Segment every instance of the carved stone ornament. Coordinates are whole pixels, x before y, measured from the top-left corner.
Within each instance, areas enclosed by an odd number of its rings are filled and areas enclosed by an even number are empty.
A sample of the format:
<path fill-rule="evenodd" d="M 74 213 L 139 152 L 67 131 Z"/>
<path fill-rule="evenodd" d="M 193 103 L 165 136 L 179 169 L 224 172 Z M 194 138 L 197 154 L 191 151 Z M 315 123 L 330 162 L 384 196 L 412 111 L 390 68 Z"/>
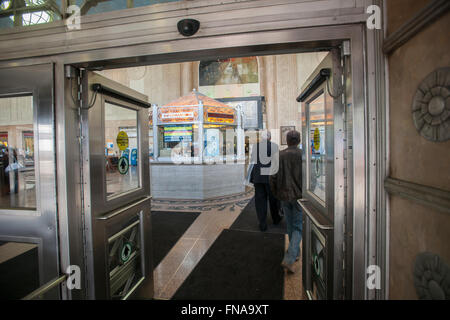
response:
<path fill-rule="evenodd" d="M 419 300 L 450 300 L 450 268 L 438 255 L 428 252 L 423 252 L 418 255 L 416 259 L 414 271 L 414 283 Z"/>
<path fill-rule="evenodd" d="M 429 75 L 420 85 L 415 95 L 412 108 L 414 123 L 417 129 L 423 137 L 431 141 L 442 142 L 450 139 L 450 67 L 438 69 Z"/>

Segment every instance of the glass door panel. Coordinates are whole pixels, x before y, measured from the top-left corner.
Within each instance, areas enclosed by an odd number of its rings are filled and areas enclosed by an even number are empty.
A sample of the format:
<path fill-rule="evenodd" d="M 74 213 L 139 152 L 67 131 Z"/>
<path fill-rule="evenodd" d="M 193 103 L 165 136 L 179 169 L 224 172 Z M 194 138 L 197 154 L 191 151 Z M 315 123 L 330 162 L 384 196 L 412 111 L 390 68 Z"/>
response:
<path fill-rule="evenodd" d="M 36 199 L 34 155 L 33 103 L 33 97 L 29 95 L 27 96 L 21 96 L 0 98 L 0 130 L 1 134 L 0 147 L 0 209 L 15 209 L 19 208 L 36 209 Z"/>
<path fill-rule="evenodd" d="M 53 64 L 48 64 L 8 68 L 0 68 L 0 299 L 21 299 L 60 275 L 58 255 L 59 251 L 57 228 L 55 147 L 53 89 Z M 54 287 L 43 296 L 44 299 L 57 299 L 61 296 L 59 287 Z"/>
<path fill-rule="evenodd" d="M 107 197 L 113 197 L 140 187 L 139 176 L 138 156 L 140 149 L 137 143 L 138 139 L 137 127 L 138 119 L 138 112 L 109 102 L 105 102 L 105 134 L 107 154 L 105 155 L 107 168 L 106 173 L 106 187 Z"/>
<path fill-rule="evenodd" d="M 325 204 L 326 200 L 326 150 L 325 141 L 326 127 L 325 96 L 323 92 L 318 95 L 318 96 L 308 103 L 309 111 L 308 128 L 309 126 L 309 136 L 310 148 L 308 148 L 309 156 L 309 181 L 308 190 L 321 201 Z"/>

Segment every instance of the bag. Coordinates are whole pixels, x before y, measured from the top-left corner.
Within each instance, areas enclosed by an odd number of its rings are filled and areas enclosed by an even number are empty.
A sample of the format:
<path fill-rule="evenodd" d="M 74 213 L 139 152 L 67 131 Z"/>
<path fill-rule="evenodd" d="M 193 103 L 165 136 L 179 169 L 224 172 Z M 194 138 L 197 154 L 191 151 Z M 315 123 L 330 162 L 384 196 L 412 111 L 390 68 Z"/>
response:
<path fill-rule="evenodd" d="M 7 173 L 11 171 L 17 171 L 22 168 L 24 167 L 24 166 L 17 162 L 15 162 L 11 164 L 6 167 L 5 172 Z"/>
<path fill-rule="evenodd" d="M 253 184 L 249 181 L 251 181 L 252 171 L 253 171 L 254 163 L 249 163 L 247 170 L 247 175 L 244 181 L 244 184 L 247 186 L 251 186 L 252 188 Z"/>

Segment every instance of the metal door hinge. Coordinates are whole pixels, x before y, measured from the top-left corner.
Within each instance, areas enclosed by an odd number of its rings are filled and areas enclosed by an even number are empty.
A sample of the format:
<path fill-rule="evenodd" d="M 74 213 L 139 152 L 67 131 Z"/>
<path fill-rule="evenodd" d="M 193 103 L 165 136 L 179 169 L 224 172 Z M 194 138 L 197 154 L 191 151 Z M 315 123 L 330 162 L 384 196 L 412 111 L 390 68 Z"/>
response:
<path fill-rule="evenodd" d="M 65 67 L 65 77 L 70 80 L 69 81 L 70 85 L 69 91 L 73 102 L 79 110 L 82 106 L 82 96 L 81 75 L 81 70 L 69 65 L 66 66 Z M 73 91 L 76 91 L 75 96 Z M 79 112 L 80 114 L 80 109 Z"/>

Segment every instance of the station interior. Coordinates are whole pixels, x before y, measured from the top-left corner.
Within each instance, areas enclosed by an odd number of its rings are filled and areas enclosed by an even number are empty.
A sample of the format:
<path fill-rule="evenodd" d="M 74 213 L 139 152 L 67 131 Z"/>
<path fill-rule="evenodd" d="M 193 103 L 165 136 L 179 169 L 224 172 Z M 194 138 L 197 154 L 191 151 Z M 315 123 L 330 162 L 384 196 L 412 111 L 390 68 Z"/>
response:
<path fill-rule="evenodd" d="M 68 14 L 55 15 L 46 0 L 32 1 L 22 7 L 15 1 L 0 1 L 0 299 L 82 300 L 86 299 L 223 300 L 381 300 L 450 299 L 450 121 L 450 43 L 445 31 L 450 27 L 450 5 L 444 1 L 302 1 L 229 0 L 115 1 L 55 1 L 57 7 L 81 6 L 81 29 L 71 30 L 67 27 Z M 274 221 L 274 206 L 268 194 L 262 201 L 253 180 L 255 155 L 268 140 L 281 156 L 291 149 L 299 150 L 302 197 L 294 200 L 301 216 L 300 254 L 288 269 L 282 262 L 290 247 L 291 223 L 279 200 L 277 210 L 282 220 Z M 367 28 L 367 5 L 382 7 L 384 23 L 379 30 Z M 199 32 L 187 36 L 177 23 L 184 22 Z M 295 130 L 301 138 L 294 146 L 289 139 Z M 261 228 L 260 211 L 265 213 L 267 228 Z M 412 27 L 426 19 L 421 31 Z M 143 25 L 155 28 L 147 36 Z"/>

